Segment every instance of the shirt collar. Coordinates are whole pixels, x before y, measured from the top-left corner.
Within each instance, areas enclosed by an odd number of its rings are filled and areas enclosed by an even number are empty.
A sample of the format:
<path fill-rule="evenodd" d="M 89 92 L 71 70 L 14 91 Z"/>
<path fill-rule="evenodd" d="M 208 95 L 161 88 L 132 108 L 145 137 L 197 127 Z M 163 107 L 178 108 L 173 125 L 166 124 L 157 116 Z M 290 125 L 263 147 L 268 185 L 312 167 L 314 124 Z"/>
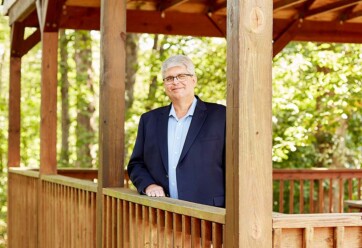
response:
<path fill-rule="evenodd" d="M 196 106 L 197 103 L 197 99 L 198 98 L 194 97 L 193 101 L 187 113 L 183 118 L 190 116 L 193 116 Z M 172 103 L 171 108 L 169 114 L 169 116 L 172 116 L 178 120 L 173 104 Z"/>

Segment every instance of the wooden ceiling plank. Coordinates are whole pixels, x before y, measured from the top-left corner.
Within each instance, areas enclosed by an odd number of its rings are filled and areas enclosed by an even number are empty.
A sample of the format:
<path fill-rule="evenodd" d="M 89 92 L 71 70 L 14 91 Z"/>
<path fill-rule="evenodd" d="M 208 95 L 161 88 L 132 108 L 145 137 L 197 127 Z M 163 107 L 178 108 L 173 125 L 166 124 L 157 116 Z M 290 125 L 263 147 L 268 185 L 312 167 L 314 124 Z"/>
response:
<path fill-rule="evenodd" d="M 355 5 L 362 2 L 362 0 L 342 0 L 344 1 L 334 2 L 321 7 L 310 10 L 306 13 L 305 17 L 309 17 L 321 14 L 328 12 L 334 11 L 347 8 L 348 7 Z"/>
<path fill-rule="evenodd" d="M 168 3 L 164 3 L 164 1 L 161 1 L 159 9 L 161 12 L 165 11 L 173 7 L 177 6 L 186 2 L 190 0 L 173 0 L 173 1 Z"/>
<path fill-rule="evenodd" d="M 26 18 L 31 12 L 35 10 L 35 0 L 24 0 L 20 1 L 17 1 L 14 3 L 9 11 L 9 24 L 11 25 L 15 22 L 20 22 Z"/>
<path fill-rule="evenodd" d="M 273 10 L 276 11 L 282 9 L 291 7 L 304 2 L 308 0 L 282 0 L 280 1 L 279 1 L 273 5 Z"/>

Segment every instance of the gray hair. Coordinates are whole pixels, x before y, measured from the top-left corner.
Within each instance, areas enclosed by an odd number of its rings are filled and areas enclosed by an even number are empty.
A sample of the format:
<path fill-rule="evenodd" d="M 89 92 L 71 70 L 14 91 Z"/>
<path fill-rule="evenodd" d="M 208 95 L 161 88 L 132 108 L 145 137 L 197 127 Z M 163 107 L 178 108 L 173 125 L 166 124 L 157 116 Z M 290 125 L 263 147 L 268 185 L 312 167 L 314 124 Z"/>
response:
<path fill-rule="evenodd" d="M 195 67 L 193 63 L 190 58 L 184 55 L 174 55 L 165 60 L 162 65 L 162 76 L 165 77 L 165 74 L 168 69 L 172 67 L 179 66 L 183 66 L 186 68 L 187 72 L 193 75 L 195 75 Z"/>

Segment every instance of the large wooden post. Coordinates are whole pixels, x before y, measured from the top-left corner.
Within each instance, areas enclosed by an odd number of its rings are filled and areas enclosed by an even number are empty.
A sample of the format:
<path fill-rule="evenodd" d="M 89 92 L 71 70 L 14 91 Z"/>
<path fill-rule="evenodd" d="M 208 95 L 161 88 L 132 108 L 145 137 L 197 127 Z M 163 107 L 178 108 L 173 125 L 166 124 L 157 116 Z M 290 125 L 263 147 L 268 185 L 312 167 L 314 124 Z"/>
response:
<path fill-rule="evenodd" d="M 10 77 L 9 100 L 9 117 L 8 140 L 8 167 L 16 167 L 20 165 L 20 118 L 21 114 L 20 110 L 21 88 L 21 57 L 16 57 L 10 56 Z"/>
<path fill-rule="evenodd" d="M 228 83 L 227 92 L 227 148 L 226 161 L 227 169 L 226 219 L 226 230 L 225 247 L 272 247 L 272 119 L 272 78 L 271 74 L 272 66 L 272 1 L 268 0 L 253 1 L 247 0 L 229 0 L 227 8 L 227 79 Z"/>
<path fill-rule="evenodd" d="M 56 145 L 57 112 L 57 61 L 58 39 L 58 32 L 42 32 L 42 46 L 41 91 L 41 115 L 40 138 L 40 174 L 57 174 Z"/>
<path fill-rule="evenodd" d="M 125 60 L 126 54 L 125 50 L 126 38 L 126 0 L 101 0 L 101 60 L 100 85 L 99 147 L 100 159 L 98 177 L 97 212 L 97 247 L 104 247 L 102 244 L 102 204 L 103 202 L 102 189 L 106 187 L 119 187 L 124 185 L 124 123 L 125 101 Z"/>

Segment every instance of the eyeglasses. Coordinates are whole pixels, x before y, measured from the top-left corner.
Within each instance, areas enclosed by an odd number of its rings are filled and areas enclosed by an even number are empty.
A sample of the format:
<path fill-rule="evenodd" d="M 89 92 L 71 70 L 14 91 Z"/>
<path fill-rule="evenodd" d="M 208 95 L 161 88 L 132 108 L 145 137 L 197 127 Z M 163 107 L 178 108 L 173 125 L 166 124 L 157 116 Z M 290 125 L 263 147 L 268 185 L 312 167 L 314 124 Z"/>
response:
<path fill-rule="evenodd" d="M 163 79 L 164 83 L 167 85 L 169 85 L 173 83 L 176 78 L 178 82 L 182 82 L 186 80 L 188 76 L 194 76 L 191 74 L 179 74 L 175 76 L 169 76 Z"/>

